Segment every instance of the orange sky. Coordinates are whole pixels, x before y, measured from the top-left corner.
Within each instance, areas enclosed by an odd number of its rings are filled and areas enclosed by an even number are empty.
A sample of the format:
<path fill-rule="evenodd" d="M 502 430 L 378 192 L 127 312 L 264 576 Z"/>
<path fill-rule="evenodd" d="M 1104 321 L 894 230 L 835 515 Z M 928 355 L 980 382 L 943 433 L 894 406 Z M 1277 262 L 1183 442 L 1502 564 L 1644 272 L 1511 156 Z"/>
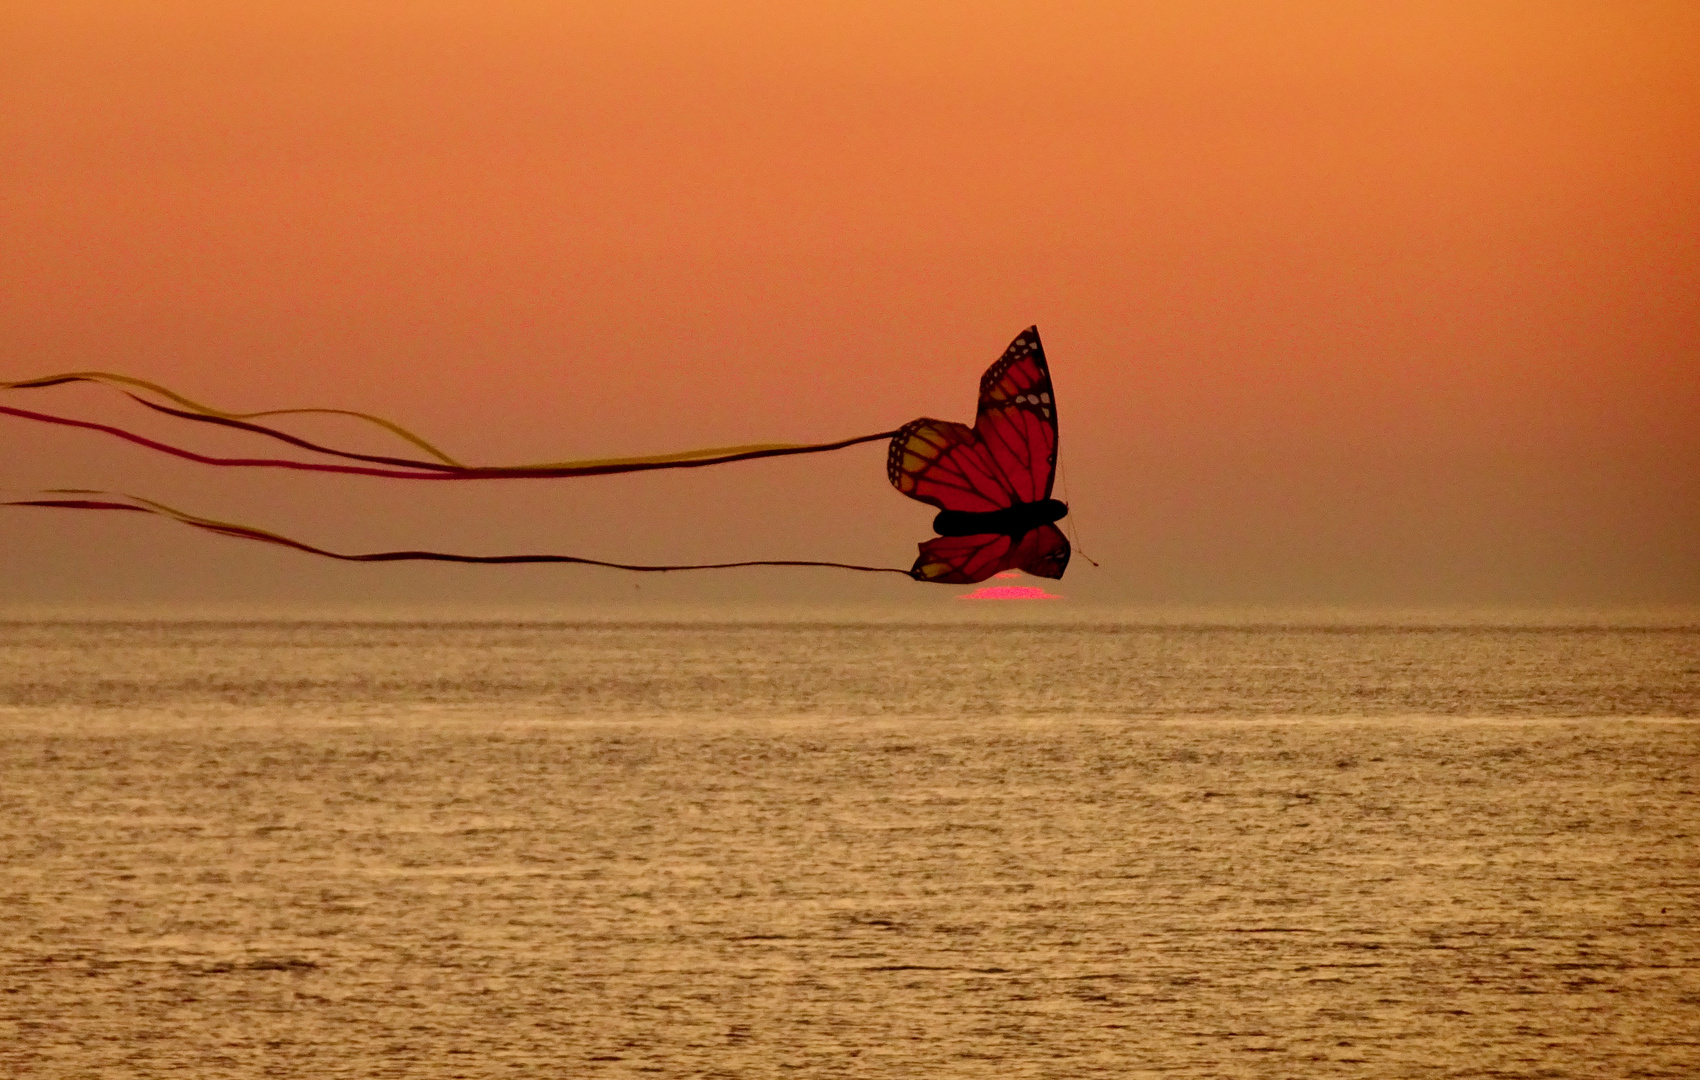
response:
<path fill-rule="evenodd" d="M 136 373 L 229 408 L 334 404 L 392 415 L 481 463 L 662 450 L 755 439 L 825 439 L 893 427 L 921 413 L 969 420 L 978 373 L 1029 322 L 1041 325 L 1059 393 L 1067 493 L 1094 569 L 1077 559 L 1063 588 L 1072 601 L 1700 603 L 1700 6 L 1684 2 L 1020 4 L 1006 3 L 50 3 L 16 0 L 0 9 L 0 378 L 92 367 Z M 443 546 L 655 559 L 798 557 L 910 564 L 932 513 L 887 488 L 878 446 L 811 460 L 660 477 L 446 490 L 215 472 L 0 418 L 5 486 L 112 485 L 344 547 Z M 569 599 L 625 595 L 633 580 L 573 571 L 341 567 L 144 521 L 14 511 L 0 516 L 11 579 L 0 601 Z M 760 572 L 711 582 L 642 581 L 661 595 L 906 595 L 907 582 Z M 109 392 L 58 390 L 7 396 L 19 406 L 137 421 Z M 329 423 L 302 428 L 349 441 L 368 437 Z"/>

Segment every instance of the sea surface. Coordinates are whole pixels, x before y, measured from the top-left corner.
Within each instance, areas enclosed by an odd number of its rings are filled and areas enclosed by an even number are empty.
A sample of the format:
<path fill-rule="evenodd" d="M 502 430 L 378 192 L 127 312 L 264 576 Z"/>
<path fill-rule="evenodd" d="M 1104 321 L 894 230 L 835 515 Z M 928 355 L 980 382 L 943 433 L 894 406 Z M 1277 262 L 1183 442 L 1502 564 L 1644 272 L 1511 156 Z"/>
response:
<path fill-rule="evenodd" d="M 988 624 L 875 621 L 487 623 L 105 622 L 0 623 L 0 1076 L 9 1077 L 1375 1077 L 1696 1077 L 1700 1069 L 1700 627 L 1158 625 L 1003 621 Z"/>

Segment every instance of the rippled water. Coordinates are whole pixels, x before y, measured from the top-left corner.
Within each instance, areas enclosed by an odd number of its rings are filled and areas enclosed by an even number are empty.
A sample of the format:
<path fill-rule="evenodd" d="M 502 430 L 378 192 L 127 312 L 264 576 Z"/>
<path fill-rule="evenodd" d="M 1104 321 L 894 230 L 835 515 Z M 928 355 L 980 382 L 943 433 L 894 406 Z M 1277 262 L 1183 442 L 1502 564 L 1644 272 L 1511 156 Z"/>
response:
<path fill-rule="evenodd" d="M 1688 629 L 774 625 L 157 624 L 0 624 L 0 1075 L 43 1076 L 851 1076 L 1693 1076 L 1700 1072 L 1700 849 L 1695 836 L 1700 753 L 1700 631 Z"/>

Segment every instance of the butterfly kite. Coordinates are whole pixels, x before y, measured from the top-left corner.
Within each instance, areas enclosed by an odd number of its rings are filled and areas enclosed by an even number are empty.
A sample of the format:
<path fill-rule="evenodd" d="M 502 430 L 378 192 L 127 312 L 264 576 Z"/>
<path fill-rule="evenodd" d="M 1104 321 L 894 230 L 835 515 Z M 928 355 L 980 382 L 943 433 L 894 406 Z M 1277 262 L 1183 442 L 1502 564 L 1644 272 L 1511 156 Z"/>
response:
<path fill-rule="evenodd" d="M 1030 326 L 982 376 L 974 426 L 920 417 L 896 430 L 820 444 L 764 444 L 715 448 L 659 456 L 492 467 L 463 465 L 413 433 L 377 416 L 337 409 L 297 409 L 241 414 L 222 412 L 140 379 L 101 372 L 77 372 L 0 384 L 0 389 L 37 389 L 79 381 L 115 385 L 143 406 L 179 419 L 231 428 L 272 439 L 333 460 L 211 457 L 109 425 L 4 406 L 0 415 L 102 432 L 163 453 L 204 464 L 338 473 L 413 480 L 563 478 L 716 465 L 761 458 L 823 452 L 888 438 L 887 472 L 898 492 L 939 508 L 932 527 L 938 536 L 919 545 L 919 557 L 910 569 L 807 560 L 772 560 L 666 565 L 626 564 L 566 555 L 469 555 L 413 550 L 352 554 L 334 552 L 255 527 L 194 515 L 139 496 L 81 489 L 58 489 L 0 505 L 152 513 L 207 531 L 275 544 L 335 559 L 360 562 L 431 561 L 496 564 L 571 563 L 647 572 L 756 566 L 820 566 L 908 576 L 922 582 L 971 584 L 1012 569 L 1051 579 L 1064 575 L 1072 549 L 1057 524 L 1069 508 L 1051 497 L 1057 468 L 1058 427 L 1055 397 L 1037 329 Z M 264 417 L 302 413 L 328 413 L 355 417 L 382 426 L 427 456 L 407 457 L 358 453 L 317 444 L 259 422 Z"/>

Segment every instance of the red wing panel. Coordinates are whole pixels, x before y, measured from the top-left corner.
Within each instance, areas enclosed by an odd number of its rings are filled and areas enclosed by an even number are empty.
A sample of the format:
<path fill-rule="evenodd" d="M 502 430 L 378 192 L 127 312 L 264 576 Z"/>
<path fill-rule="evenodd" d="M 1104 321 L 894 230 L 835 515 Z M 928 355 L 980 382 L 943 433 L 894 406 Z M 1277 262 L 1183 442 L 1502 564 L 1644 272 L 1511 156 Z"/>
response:
<path fill-rule="evenodd" d="M 1048 368 L 1036 327 L 1030 327 L 1014 340 L 1004 354 L 982 377 L 974 432 L 1019 502 L 1033 502 L 1049 498 L 1053 487 L 1058 437 L 1057 414 Z"/>
<path fill-rule="evenodd" d="M 1001 407 L 982 412 L 975 426 L 976 435 L 1019 502 L 1036 502 L 1049 498 L 1054 480 L 1054 469 L 1057 435 L 1054 420 L 1048 423 L 1031 409 L 1020 407 Z"/>
<path fill-rule="evenodd" d="M 1018 499 L 986 448 L 968 426 L 923 417 L 902 427 L 891 441 L 888 453 L 888 476 L 893 486 L 906 495 L 947 510 L 983 512 L 1007 508 Z"/>
<path fill-rule="evenodd" d="M 961 537 L 939 537 L 919 545 L 920 554 L 911 572 L 918 580 L 951 584 L 969 584 L 981 581 L 1016 565 L 1011 558 L 1012 538 L 999 534 L 981 534 Z"/>
<path fill-rule="evenodd" d="M 1046 524 L 1024 534 L 1009 555 L 1009 565 L 1041 578 L 1061 579 L 1071 556 L 1069 541 L 1055 525 Z"/>

